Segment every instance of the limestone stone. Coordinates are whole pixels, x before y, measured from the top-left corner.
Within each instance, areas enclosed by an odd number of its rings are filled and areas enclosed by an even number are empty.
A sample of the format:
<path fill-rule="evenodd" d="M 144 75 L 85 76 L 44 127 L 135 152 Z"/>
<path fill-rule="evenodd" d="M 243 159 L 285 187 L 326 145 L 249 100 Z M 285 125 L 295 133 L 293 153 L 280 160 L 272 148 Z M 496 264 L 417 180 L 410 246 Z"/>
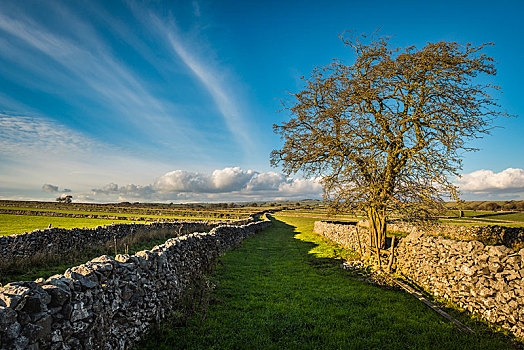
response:
<path fill-rule="evenodd" d="M 261 222 L 235 227 L 220 226 L 208 232 L 170 240 L 168 244 L 160 245 L 149 251 L 139 253 L 135 256 L 122 256 L 117 259 L 102 256 L 87 263 L 70 269 L 63 275 L 55 275 L 38 284 L 31 282 L 19 282 L 0 287 L 0 348 L 49 348 L 53 349 L 128 348 L 150 327 L 153 321 L 158 321 L 169 313 L 188 287 L 206 271 L 213 267 L 216 257 L 242 240 L 268 226 L 271 222 Z M 5 336 L 7 330 L 10 336 Z"/>
<path fill-rule="evenodd" d="M 18 337 L 19 337 L 21 330 L 21 324 L 15 321 L 5 327 L 5 336 L 9 339 L 15 339 Z"/>
<path fill-rule="evenodd" d="M 388 229 L 410 233 L 398 243 L 396 251 L 396 272 L 402 274 L 435 295 L 450 299 L 472 312 L 480 315 L 490 322 L 499 322 L 498 325 L 511 330 L 516 335 L 524 335 L 524 313 L 517 310 L 524 309 L 524 247 L 515 253 L 512 249 L 516 243 L 524 245 L 524 228 L 503 228 L 499 226 L 479 227 L 465 227 L 438 225 L 428 228 L 414 227 L 404 223 L 388 224 Z M 347 225 L 329 222 L 315 222 L 315 232 L 359 253 L 361 247 L 367 248 L 365 238 L 367 232 L 364 225 Z M 360 230 L 357 235 L 357 226 Z"/>
<path fill-rule="evenodd" d="M 70 300 L 71 296 L 71 290 L 63 284 L 61 288 L 55 285 L 48 284 L 41 287 L 49 294 L 51 298 L 50 305 L 51 307 L 55 307 L 63 305 L 66 302 Z"/>
<path fill-rule="evenodd" d="M 16 321 L 17 317 L 17 315 L 16 311 L 9 307 L 1 306 L 0 307 L 0 329 L 3 327 L 8 325 Z"/>

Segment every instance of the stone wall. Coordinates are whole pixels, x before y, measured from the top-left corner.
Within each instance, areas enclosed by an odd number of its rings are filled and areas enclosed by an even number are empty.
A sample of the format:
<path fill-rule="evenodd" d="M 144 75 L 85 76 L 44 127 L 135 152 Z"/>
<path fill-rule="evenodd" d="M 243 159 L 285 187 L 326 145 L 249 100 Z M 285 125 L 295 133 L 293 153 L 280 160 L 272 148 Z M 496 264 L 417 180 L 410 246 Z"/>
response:
<path fill-rule="evenodd" d="M 495 324 L 511 331 L 520 338 L 524 338 L 524 249 L 516 251 L 503 245 L 487 245 L 468 236 L 468 241 L 454 240 L 439 236 L 424 234 L 424 230 L 412 228 L 410 234 L 399 242 L 396 249 L 396 272 L 403 275 L 433 294 L 447 299 Z M 367 228 L 343 223 L 315 222 L 315 232 L 346 247 L 359 252 L 357 233 L 360 234 L 360 242 L 369 242 Z M 463 234 L 458 226 L 457 237 Z M 405 226 L 397 231 L 407 231 Z"/>
<path fill-rule="evenodd" d="M 451 300 L 466 309 L 479 315 L 487 320 L 511 331 L 520 338 L 524 337 L 524 248 L 517 252 L 502 245 L 490 246 L 478 241 L 460 241 L 448 239 L 441 237 L 425 236 L 414 233 L 401 240 L 397 250 L 397 271 L 423 287 L 437 296 Z"/>
<path fill-rule="evenodd" d="M 495 225 L 483 226 L 466 226 L 442 224 L 422 225 L 417 226 L 401 222 L 395 222 L 393 223 L 388 223 L 388 230 L 393 231 L 410 233 L 417 232 L 425 235 L 438 236 L 456 240 L 471 241 L 479 241 L 488 245 L 494 245 L 501 244 L 513 249 L 518 250 L 524 247 L 524 228 L 520 227 L 508 227 Z"/>
<path fill-rule="evenodd" d="M 242 225 L 253 221 L 252 218 L 245 220 L 221 222 L 217 221 L 197 221 L 166 223 L 130 224 L 115 224 L 88 229 L 84 228 L 67 229 L 53 228 L 6 236 L 0 236 L 0 263 L 11 263 L 33 257 L 37 254 L 44 254 L 48 256 L 65 254 L 71 251 L 79 250 L 112 242 L 116 236 L 117 241 L 123 238 L 146 232 L 159 235 L 165 233 L 165 236 L 182 235 L 194 232 L 204 232 L 220 225 Z"/>
<path fill-rule="evenodd" d="M 315 232 L 345 247 L 360 253 L 362 255 L 368 250 L 370 243 L 369 236 L 367 228 L 361 226 L 351 222 L 323 221 L 316 221 L 314 224 L 314 232 Z"/>
<path fill-rule="evenodd" d="M 220 226 L 207 233 L 195 233 L 171 239 L 153 249 L 140 252 L 134 255 L 119 255 L 115 258 L 101 256 L 84 264 L 67 270 L 64 275 L 55 275 L 40 283 L 32 282 L 16 282 L 0 287 L 0 349 L 126 349 L 136 343 L 151 326 L 167 315 L 186 290 L 207 271 L 214 266 L 216 257 L 242 240 L 270 225 L 269 220 L 242 226 Z"/>

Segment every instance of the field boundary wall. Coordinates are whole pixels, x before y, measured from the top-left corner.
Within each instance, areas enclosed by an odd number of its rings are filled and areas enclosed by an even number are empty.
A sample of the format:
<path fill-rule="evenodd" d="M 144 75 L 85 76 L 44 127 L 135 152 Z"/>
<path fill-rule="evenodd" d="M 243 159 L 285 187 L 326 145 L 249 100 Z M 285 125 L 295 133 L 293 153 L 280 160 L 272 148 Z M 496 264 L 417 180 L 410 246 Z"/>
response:
<path fill-rule="evenodd" d="M 82 265 L 69 269 L 62 275 L 55 275 L 42 282 L 13 282 L 0 287 L 0 349 L 128 349 L 138 342 L 152 325 L 167 316 L 186 291 L 208 271 L 213 268 L 217 257 L 246 238 L 271 225 L 271 221 L 263 221 L 240 226 L 219 226 L 206 233 L 194 233 L 170 239 L 150 250 L 141 251 L 134 255 L 101 256 Z"/>
<path fill-rule="evenodd" d="M 149 233 L 159 236 L 164 235 L 168 237 L 179 236 L 194 232 L 203 232 L 208 231 L 218 226 L 229 225 L 243 225 L 253 221 L 253 217 L 245 220 L 231 221 L 199 221 L 177 222 L 156 222 L 144 224 L 126 223 L 114 224 L 92 228 L 76 228 L 72 229 L 52 228 L 5 236 L 0 236 L 0 263 L 9 264 L 31 258 L 38 254 L 45 254 L 46 256 L 61 255 L 74 251 L 84 250 L 86 248 L 99 246 L 115 240 L 119 241 L 124 238 L 128 238 L 134 235 Z"/>
<path fill-rule="evenodd" d="M 476 240 L 456 240 L 438 236 L 424 234 L 420 229 L 413 229 L 409 235 L 401 240 L 395 251 L 396 259 L 396 271 L 434 295 L 447 299 L 490 322 L 509 330 L 519 338 L 524 338 L 524 248 L 516 251 L 503 245 L 488 245 Z M 369 240 L 367 228 L 348 224 L 317 221 L 314 227 L 315 232 L 347 248 L 359 252 L 359 241 L 364 243 L 367 250 Z"/>

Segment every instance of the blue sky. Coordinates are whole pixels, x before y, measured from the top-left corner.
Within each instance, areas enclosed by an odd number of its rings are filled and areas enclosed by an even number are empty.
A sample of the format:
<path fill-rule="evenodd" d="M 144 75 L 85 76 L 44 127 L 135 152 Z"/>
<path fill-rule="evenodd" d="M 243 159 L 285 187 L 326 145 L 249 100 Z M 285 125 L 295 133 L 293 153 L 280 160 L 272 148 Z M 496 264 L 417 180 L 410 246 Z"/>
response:
<path fill-rule="evenodd" d="M 138 200 L 143 201 L 217 201 L 319 197 L 321 189 L 314 179 L 287 178 L 269 165 L 269 152 L 281 146 L 280 138 L 272 133 L 272 125 L 287 119 L 286 113 L 279 113 L 280 99 L 302 87 L 301 76 L 308 76 L 315 66 L 328 64 L 334 57 L 351 64 L 353 56 L 337 37 L 345 30 L 368 34 L 380 28 L 380 33 L 391 36 L 395 46 L 423 46 L 426 42 L 449 41 L 478 44 L 495 42 L 484 51 L 498 62 L 498 75 L 491 81 L 502 88 L 500 102 L 510 114 L 522 115 L 524 103 L 520 96 L 524 56 L 522 45 L 524 7 L 520 1 L 485 2 L 473 1 L 428 2 L 424 1 L 317 1 L 17 1 L 3 0 L 0 6 L 0 198 L 52 200 L 65 191 L 82 201 Z M 472 144 L 482 150 L 464 157 L 464 176 L 460 183 L 466 198 L 524 199 L 524 123 L 522 118 L 498 120 L 492 135 Z"/>

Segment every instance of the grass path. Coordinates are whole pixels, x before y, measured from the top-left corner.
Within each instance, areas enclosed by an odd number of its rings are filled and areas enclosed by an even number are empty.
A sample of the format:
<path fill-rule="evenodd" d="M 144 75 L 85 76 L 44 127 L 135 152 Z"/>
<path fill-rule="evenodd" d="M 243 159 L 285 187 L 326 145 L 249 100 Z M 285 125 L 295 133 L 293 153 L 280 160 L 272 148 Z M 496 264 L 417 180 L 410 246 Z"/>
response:
<path fill-rule="evenodd" d="M 219 285 L 213 292 L 205 320 L 201 324 L 200 315 L 196 315 L 183 326 L 174 319 L 168 320 L 150 334 L 137 348 L 142 349 L 385 349 L 503 349 L 511 347 L 510 341 L 502 335 L 493 333 L 486 329 L 475 335 L 464 334 L 411 296 L 405 293 L 376 287 L 350 276 L 348 272 L 339 267 L 340 262 L 332 258 L 347 255 L 347 251 L 327 243 L 312 232 L 314 219 L 287 217 L 276 217 L 282 221 L 273 219 L 273 226 L 243 242 L 241 246 L 227 253 L 218 266 L 213 277 Z"/>

